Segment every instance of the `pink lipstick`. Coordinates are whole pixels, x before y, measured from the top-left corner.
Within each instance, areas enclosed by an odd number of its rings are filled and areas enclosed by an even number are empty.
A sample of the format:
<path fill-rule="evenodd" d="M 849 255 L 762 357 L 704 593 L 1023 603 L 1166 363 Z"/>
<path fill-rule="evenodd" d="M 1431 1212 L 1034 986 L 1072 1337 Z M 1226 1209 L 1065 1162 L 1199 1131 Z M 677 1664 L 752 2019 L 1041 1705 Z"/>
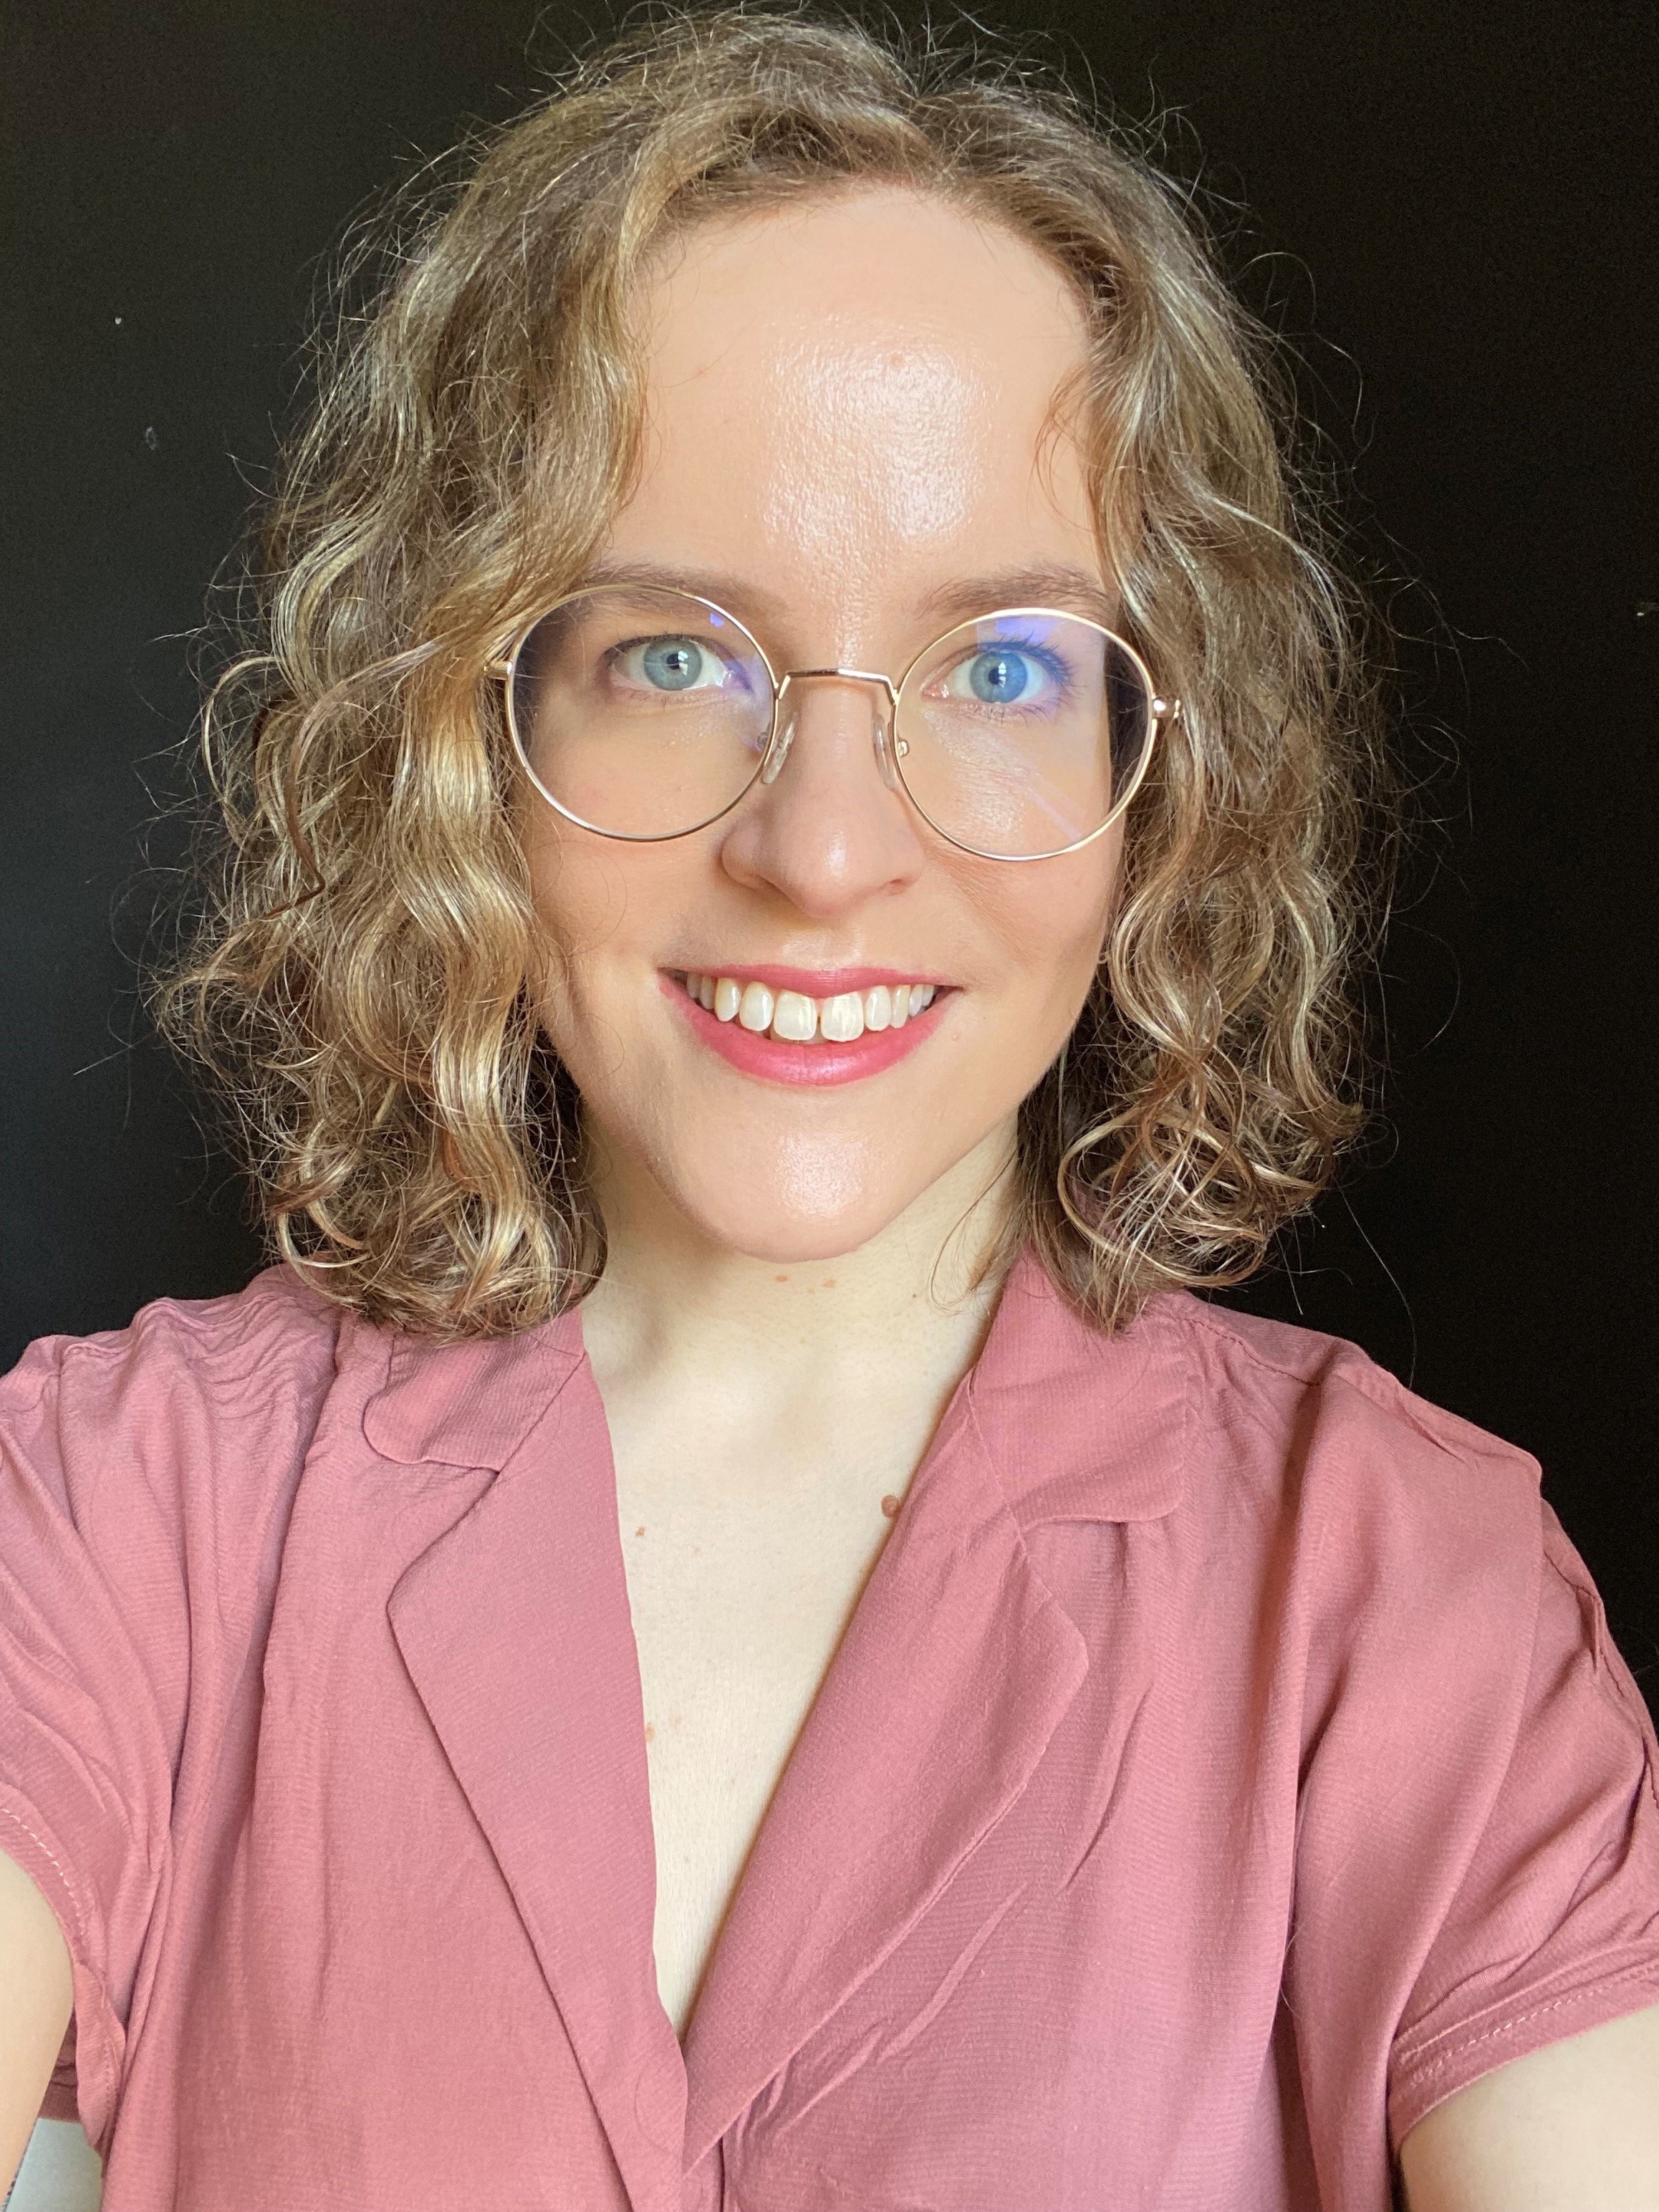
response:
<path fill-rule="evenodd" d="M 933 1003 L 897 1028 L 870 1030 L 848 1042 L 793 1042 L 746 1029 L 736 1018 L 723 1021 L 687 994 L 682 975 L 659 970 L 659 988 L 672 1000 L 696 1039 L 747 1075 L 786 1085 L 834 1085 L 872 1075 L 890 1067 L 927 1040 L 938 1027 L 942 1007 L 954 993 L 951 986 L 938 985 Z M 759 981 L 775 991 L 791 990 L 820 1000 L 845 992 L 867 990 L 878 985 L 900 986 L 927 980 L 890 969 L 863 968 L 816 971 L 759 964 L 720 971 L 742 982 Z"/>

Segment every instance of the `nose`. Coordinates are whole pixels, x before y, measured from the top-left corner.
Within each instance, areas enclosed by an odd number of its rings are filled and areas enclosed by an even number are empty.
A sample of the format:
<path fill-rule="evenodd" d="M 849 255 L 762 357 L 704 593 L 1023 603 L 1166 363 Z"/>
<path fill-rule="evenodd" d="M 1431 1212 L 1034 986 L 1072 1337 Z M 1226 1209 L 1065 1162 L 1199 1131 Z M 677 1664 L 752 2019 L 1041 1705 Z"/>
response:
<path fill-rule="evenodd" d="M 894 750 L 902 750 L 896 732 L 896 698 L 890 679 L 878 672 L 842 668 L 813 668 L 788 672 L 782 679 L 776 731 L 760 780 L 769 784 L 776 780 L 790 750 L 799 722 L 799 693 L 797 687 L 815 679 L 872 687 L 872 703 L 874 710 L 873 744 L 884 781 L 890 790 L 901 787 L 894 765 Z"/>
<path fill-rule="evenodd" d="M 791 672 L 781 684 L 776 728 L 763 773 L 732 818 L 721 847 L 722 865 L 739 881 L 778 890 L 803 912 L 828 918 L 850 910 L 867 897 L 913 881 L 927 858 L 920 822 L 904 793 L 894 764 L 892 694 L 885 678 L 858 671 L 812 669 Z"/>

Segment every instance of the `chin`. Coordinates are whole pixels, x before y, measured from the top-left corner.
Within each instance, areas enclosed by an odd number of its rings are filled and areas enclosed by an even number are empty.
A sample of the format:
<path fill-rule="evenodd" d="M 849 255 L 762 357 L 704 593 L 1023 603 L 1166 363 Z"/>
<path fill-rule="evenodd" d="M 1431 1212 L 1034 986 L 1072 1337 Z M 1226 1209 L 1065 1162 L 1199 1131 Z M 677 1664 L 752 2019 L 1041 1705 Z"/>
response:
<path fill-rule="evenodd" d="M 749 1257 L 788 1266 L 837 1259 L 864 1246 L 892 1224 L 933 1179 L 930 1175 L 897 1180 L 871 1160 L 866 1146 L 829 1143 L 822 1135 L 782 1144 L 765 1160 L 716 1159 L 712 1177 L 705 1164 L 695 1178 L 666 1180 L 671 1197 L 711 1242 Z"/>
<path fill-rule="evenodd" d="M 829 1213 L 805 1215 L 787 1208 L 761 1204 L 735 1208 L 730 1206 L 696 1210 L 693 1216 L 712 1243 L 747 1257 L 782 1266 L 807 1265 L 839 1259 L 862 1248 L 890 1225 L 905 1208 L 902 1200 L 890 1206 L 867 1204 Z"/>
<path fill-rule="evenodd" d="M 803 1224 L 787 1221 L 709 1223 L 708 1232 L 723 1248 L 747 1257 L 784 1267 L 816 1265 L 841 1259 L 860 1249 L 887 1224 L 880 1219 L 871 1224 L 841 1222 Z"/>

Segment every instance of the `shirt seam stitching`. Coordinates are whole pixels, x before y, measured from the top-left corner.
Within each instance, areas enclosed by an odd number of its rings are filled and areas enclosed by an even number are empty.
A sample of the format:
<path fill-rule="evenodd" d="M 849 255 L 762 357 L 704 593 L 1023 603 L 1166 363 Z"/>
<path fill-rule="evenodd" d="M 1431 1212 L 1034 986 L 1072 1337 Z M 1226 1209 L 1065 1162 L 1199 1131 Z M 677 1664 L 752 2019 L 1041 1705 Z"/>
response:
<path fill-rule="evenodd" d="M 111 2123 L 118 2106 L 121 2073 L 111 2053 L 108 2037 L 100 2021 L 98 2025 L 76 2018 L 72 2006 L 71 2016 L 76 2026 L 76 2073 L 77 2108 L 82 2088 L 109 2103 Z M 112 2011 L 106 1980 L 100 1963 L 94 1960 L 82 1901 L 74 1878 L 45 1839 L 10 1806 L 0 1803 L 0 1814 L 34 1843 L 46 1856 L 56 1873 L 73 1917 L 76 1944 L 106 2011 Z M 93 2064 L 83 2071 L 85 2057 L 90 2056 Z M 58 2061 L 54 2056 L 54 2077 Z"/>
<path fill-rule="evenodd" d="M 1395 2094 L 1408 2083 L 1427 2081 L 1455 2063 L 1461 2057 L 1496 2039 L 1511 2035 L 1527 2024 L 1584 1998 L 1631 1982 L 1645 1982 L 1659 1984 L 1659 1957 L 1611 1975 L 1601 1977 L 1471 2036 L 1462 2037 L 1425 2063 L 1407 2057 L 1399 2059 Z M 1443 2030 L 1439 2034 L 1456 2033 L 1456 2030 Z"/>
<path fill-rule="evenodd" d="M 9 1806 L 0 1804 L 0 1817 L 8 1820 L 43 1851 L 57 1874 L 73 1914 L 77 1942 L 91 1964 L 91 1947 L 88 1938 L 86 1917 L 76 1887 L 70 1873 L 45 1839 Z"/>

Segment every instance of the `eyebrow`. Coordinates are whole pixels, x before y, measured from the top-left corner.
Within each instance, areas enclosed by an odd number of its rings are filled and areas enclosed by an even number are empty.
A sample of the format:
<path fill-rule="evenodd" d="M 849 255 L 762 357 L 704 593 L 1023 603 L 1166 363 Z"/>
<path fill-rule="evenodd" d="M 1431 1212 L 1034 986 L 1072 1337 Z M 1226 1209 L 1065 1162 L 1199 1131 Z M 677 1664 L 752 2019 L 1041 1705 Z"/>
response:
<path fill-rule="evenodd" d="M 678 592 L 708 600 L 732 613 L 751 612 L 774 620 L 781 617 L 784 611 L 781 600 L 751 580 L 726 572 L 702 571 L 647 562 L 600 559 L 587 568 L 572 588 L 577 590 L 620 586 Z"/>
<path fill-rule="evenodd" d="M 1079 565 L 1063 562 L 1039 562 L 951 580 L 926 595 L 917 605 L 917 617 L 950 623 L 1000 609 L 1024 606 L 1048 606 L 1077 612 L 1109 629 L 1117 613 L 1115 599 L 1097 576 Z M 701 571 L 647 562 L 599 560 L 586 570 L 575 589 L 617 585 L 686 592 L 743 616 L 749 613 L 776 622 L 785 614 L 782 600 L 750 579 L 726 572 Z"/>
<path fill-rule="evenodd" d="M 1116 612 L 1115 599 L 1098 577 L 1078 565 L 1060 562 L 1042 562 L 955 580 L 927 595 L 917 611 L 930 617 L 965 618 L 990 611 L 1022 606 L 1046 606 L 1078 612 L 1109 628 Z"/>

